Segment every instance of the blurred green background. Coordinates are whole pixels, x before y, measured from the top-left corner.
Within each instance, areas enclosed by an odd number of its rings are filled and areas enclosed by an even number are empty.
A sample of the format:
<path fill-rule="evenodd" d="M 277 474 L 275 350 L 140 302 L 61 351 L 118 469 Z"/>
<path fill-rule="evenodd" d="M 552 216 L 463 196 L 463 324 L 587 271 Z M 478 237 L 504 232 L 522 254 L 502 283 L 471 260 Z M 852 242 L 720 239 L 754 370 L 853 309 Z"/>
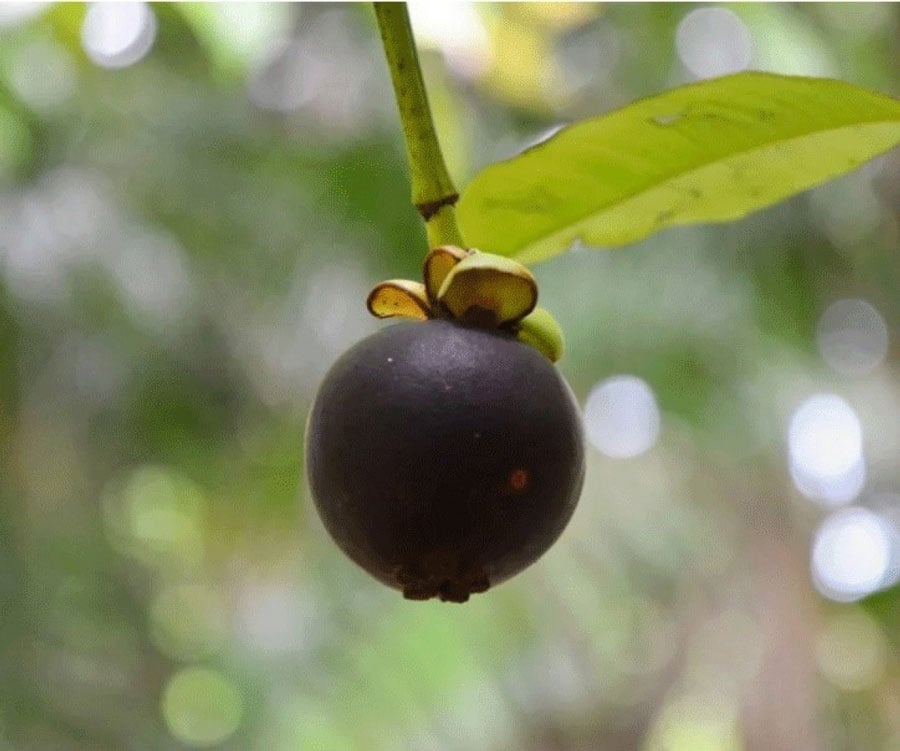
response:
<path fill-rule="evenodd" d="M 344 348 L 383 325 L 367 316 L 364 301 L 371 284 L 389 277 L 415 278 L 425 249 L 423 228 L 409 203 L 404 150 L 371 10 L 367 5 L 0 5 L 0 750 L 107 749 L 629 751 L 898 751 L 900 747 L 900 391 L 898 221 L 900 162 L 896 151 L 843 178 L 733 224 L 673 230 L 621 251 L 579 249 L 536 267 L 544 305 L 556 314 L 569 338 L 562 368 L 583 407 L 590 446 L 588 477 L 578 511 L 559 543 L 527 572 L 464 605 L 407 602 L 354 568 L 327 538 L 304 487 L 302 459 L 304 418 L 322 375 Z M 482 166 L 537 142 L 560 125 L 691 80 L 750 68 L 843 79 L 896 96 L 900 12 L 898 4 L 610 5 L 416 3 L 411 9 L 434 110 L 452 173 L 461 187 Z"/>

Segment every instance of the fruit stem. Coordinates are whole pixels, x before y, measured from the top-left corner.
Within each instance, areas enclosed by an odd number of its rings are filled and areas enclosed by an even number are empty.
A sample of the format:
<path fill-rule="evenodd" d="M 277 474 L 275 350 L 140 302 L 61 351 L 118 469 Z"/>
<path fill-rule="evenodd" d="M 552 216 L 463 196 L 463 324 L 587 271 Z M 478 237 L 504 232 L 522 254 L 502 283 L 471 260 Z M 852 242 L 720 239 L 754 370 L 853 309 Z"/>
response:
<path fill-rule="evenodd" d="M 436 134 L 411 27 L 406 2 L 374 2 L 374 8 L 391 76 L 404 134 L 411 175 L 412 201 L 425 222 L 429 248 L 445 245 L 464 246 L 456 221 L 454 206 L 458 198 L 458 193 L 447 170 Z"/>

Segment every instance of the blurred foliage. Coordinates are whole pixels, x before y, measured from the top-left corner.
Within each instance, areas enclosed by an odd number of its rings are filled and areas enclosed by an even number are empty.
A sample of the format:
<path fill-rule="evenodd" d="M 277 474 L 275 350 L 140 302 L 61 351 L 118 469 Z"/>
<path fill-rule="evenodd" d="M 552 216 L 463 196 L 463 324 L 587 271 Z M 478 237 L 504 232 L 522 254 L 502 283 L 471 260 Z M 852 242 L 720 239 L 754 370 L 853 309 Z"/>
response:
<path fill-rule="evenodd" d="M 425 236 L 409 200 L 403 145 L 370 9 L 362 5 L 152 5 L 141 31 L 153 44 L 128 64 L 95 5 L 0 7 L 0 749 L 71 749 L 590 749 L 700 751 L 897 748 L 900 743 L 899 590 L 896 585 L 850 603 L 829 601 L 814 584 L 810 550 L 832 509 L 798 492 L 788 467 L 788 422 L 809 395 L 834 391 L 858 413 L 864 436 L 866 484 L 851 500 L 898 524 L 900 391 L 897 154 L 734 224 L 670 230 L 622 251 L 577 250 L 535 267 L 545 304 L 564 325 L 568 353 L 561 366 L 582 404 L 610 374 L 634 374 L 651 387 L 661 413 L 661 433 L 652 448 L 628 460 L 593 451 L 577 516 L 554 549 L 526 573 L 463 606 L 406 602 L 357 571 L 329 542 L 306 495 L 301 457 L 306 412 L 324 371 L 345 348 L 380 325 L 364 311 L 367 290 L 383 277 L 418 278 Z M 412 10 L 438 126 L 459 186 L 485 165 L 531 145 L 554 127 L 693 79 L 677 40 L 693 4 L 510 4 L 446 7 L 422 3 Z M 896 4 L 728 5 L 728 17 L 751 42 L 751 66 L 782 73 L 829 75 L 896 96 L 899 13 Z M 832 301 L 862 297 L 881 314 L 890 342 L 881 363 L 856 376 L 837 371 L 821 354 L 820 319 Z M 104 62 L 85 32 L 110 32 Z"/>

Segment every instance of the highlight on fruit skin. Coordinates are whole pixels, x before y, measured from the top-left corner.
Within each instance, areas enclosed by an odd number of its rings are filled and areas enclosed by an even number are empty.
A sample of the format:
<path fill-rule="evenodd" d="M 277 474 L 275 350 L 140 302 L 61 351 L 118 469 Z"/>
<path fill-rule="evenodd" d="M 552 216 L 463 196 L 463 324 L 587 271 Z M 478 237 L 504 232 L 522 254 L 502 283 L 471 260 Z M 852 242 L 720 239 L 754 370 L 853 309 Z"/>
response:
<path fill-rule="evenodd" d="M 428 253 L 423 264 L 423 282 L 399 279 L 388 280 L 375 286 L 367 300 L 367 307 L 374 316 L 381 318 L 405 317 L 417 320 L 450 319 L 479 328 L 505 330 L 536 349 L 553 362 L 561 358 L 563 351 L 562 331 L 549 312 L 536 306 L 538 298 L 537 283 L 530 271 L 523 265 L 509 258 L 455 246 L 439 246 Z"/>
<path fill-rule="evenodd" d="M 571 390 L 547 357 L 506 330 L 471 327 L 451 319 L 398 322 L 357 343 L 338 360 L 326 376 L 312 408 L 307 426 L 306 458 L 309 489 L 326 529 L 345 553 L 376 579 L 403 592 L 405 598 L 461 602 L 517 574 L 539 558 L 559 537 L 574 512 L 584 479 L 584 450 L 580 414 Z"/>

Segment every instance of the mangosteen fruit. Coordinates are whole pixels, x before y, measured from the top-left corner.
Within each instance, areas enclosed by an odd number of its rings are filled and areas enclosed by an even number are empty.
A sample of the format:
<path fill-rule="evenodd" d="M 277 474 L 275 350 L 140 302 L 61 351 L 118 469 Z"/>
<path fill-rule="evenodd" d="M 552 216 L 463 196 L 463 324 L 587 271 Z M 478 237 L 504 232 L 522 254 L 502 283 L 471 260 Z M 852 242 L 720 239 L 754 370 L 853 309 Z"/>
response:
<path fill-rule="evenodd" d="M 509 300 L 529 285 L 505 277 L 519 271 L 498 263 L 487 271 L 483 257 L 460 277 L 455 288 L 446 287 L 446 278 L 473 253 L 452 248 L 452 257 L 440 254 L 446 269 L 425 268 L 425 285 L 394 279 L 375 288 L 368 304 L 377 316 L 398 315 L 419 319 L 392 324 L 360 342 L 340 357 L 325 377 L 310 412 L 306 439 L 307 473 L 312 498 L 328 532 L 350 558 L 378 580 L 401 591 L 407 599 L 462 602 L 515 575 L 536 560 L 557 540 L 574 512 L 584 479 L 584 450 L 579 410 L 570 388 L 551 361 L 561 342 L 549 313 L 533 310 L 536 293 Z"/>

